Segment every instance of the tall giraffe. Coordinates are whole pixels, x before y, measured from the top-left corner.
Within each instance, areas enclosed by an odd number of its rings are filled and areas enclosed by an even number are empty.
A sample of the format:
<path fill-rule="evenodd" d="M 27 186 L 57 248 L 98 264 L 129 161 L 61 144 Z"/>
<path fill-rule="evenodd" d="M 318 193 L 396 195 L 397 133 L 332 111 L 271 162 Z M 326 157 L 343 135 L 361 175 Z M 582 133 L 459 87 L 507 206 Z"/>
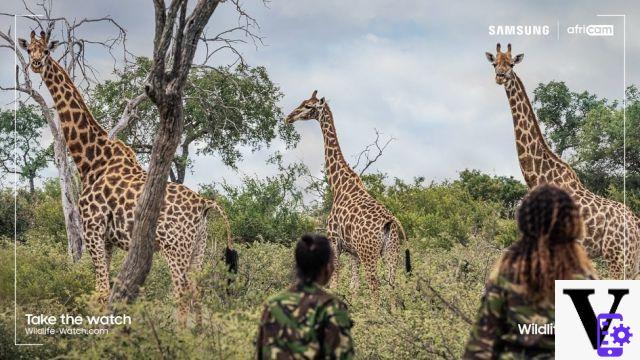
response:
<path fill-rule="evenodd" d="M 406 236 L 401 224 L 394 215 L 367 192 L 359 176 L 353 171 L 344 158 L 339 144 L 331 110 L 324 98 L 317 99 L 317 89 L 309 99 L 304 101 L 286 117 L 285 122 L 290 124 L 296 121 L 316 119 L 320 124 L 324 141 L 325 172 L 332 191 L 333 199 L 327 222 L 327 235 L 334 251 L 334 263 L 335 271 L 331 281 L 331 288 L 336 285 L 339 275 L 339 256 L 343 250 L 350 255 L 352 270 L 351 287 L 356 290 L 359 286 L 359 267 L 361 261 L 364 265 L 366 278 L 374 293 L 380 287 L 376 274 L 376 263 L 382 255 L 387 264 L 389 284 L 394 284 L 400 242 L 398 233 L 402 234 L 403 240 L 406 244 Z M 406 271 L 410 271 L 409 249 L 405 254 Z"/>
<path fill-rule="evenodd" d="M 79 92 L 66 72 L 50 55 L 57 45 L 57 41 L 49 41 L 50 34 L 42 31 L 39 38 L 32 30 L 30 41 L 19 39 L 19 45 L 29 53 L 31 70 L 40 74 L 52 97 L 59 117 L 63 134 L 70 154 L 80 174 L 82 185 L 82 192 L 79 199 L 79 208 L 83 222 L 85 245 L 90 254 L 96 273 L 96 289 L 103 301 L 110 291 L 109 269 L 113 246 L 128 250 L 134 218 L 134 209 L 146 179 L 147 174 L 139 164 L 134 152 L 120 140 L 111 140 L 107 133 L 95 120 Z M 188 295 L 194 295 L 195 286 L 187 276 L 189 269 L 201 267 L 206 243 L 206 214 L 212 209 L 218 212 L 224 221 L 227 232 L 227 260 L 235 266 L 236 254 L 233 250 L 229 223 L 224 211 L 215 201 L 203 198 L 183 185 L 167 183 L 165 202 L 158 220 L 155 247 L 161 251 L 169 266 L 172 279 L 174 296 L 180 304 L 179 315 L 183 318 L 188 307 Z"/>
<path fill-rule="evenodd" d="M 512 57 L 510 43 L 506 52 L 501 52 L 500 44 L 497 44 L 496 55 L 487 52 L 486 56 L 495 68 L 495 79 L 497 84 L 504 85 L 512 113 L 515 132 L 516 147 L 522 173 L 529 189 L 544 183 L 550 183 L 561 187 L 568 191 L 579 205 L 586 225 L 586 231 L 583 243 L 591 257 L 603 257 L 607 263 L 611 278 L 634 277 L 638 273 L 640 262 L 639 256 L 640 228 L 640 221 L 630 210 L 620 203 L 594 194 L 585 187 L 571 167 L 551 150 L 544 138 L 523 83 L 513 70 L 514 66 L 522 61 L 524 53 Z"/>

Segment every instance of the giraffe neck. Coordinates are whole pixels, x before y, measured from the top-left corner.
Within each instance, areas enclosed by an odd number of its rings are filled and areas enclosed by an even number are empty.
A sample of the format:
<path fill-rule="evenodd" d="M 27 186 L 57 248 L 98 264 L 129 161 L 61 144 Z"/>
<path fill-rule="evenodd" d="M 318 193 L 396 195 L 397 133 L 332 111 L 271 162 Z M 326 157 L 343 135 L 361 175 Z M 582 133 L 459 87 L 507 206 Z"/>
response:
<path fill-rule="evenodd" d="M 551 150 L 544 138 L 525 88 L 519 77 L 514 73 L 514 78 L 504 85 L 512 113 L 515 133 L 516 146 L 521 169 L 527 185 L 532 188 L 542 183 L 550 183 L 560 186 L 564 186 L 569 190 L 575 190 L 583 185 L 572 168 Z"/>
<path fill-rule="evenodd" d="M 355 182 L 358 187 L 364 187 L 358 175 L 353 171 L 344 158 L 339 144 L 331 110 L 326 103 L 319 117 L 319 121 L 323 135 L 325 155 L 325 169 L 328 181 L 334 194 L 334 196 L 344 188 L 344 185 L 350 182 Z"/>
<path fill-rule="evenodd" d="M 109 138 L 107 133 L 95 120 L 88 108 L 82 96 L 66 72 L 54 59 L 48 58 L 42 77 L 53 99 L 60 121 L 63 134 L 69 151 L 77 167 L 83 182 L 97 175 L 105 167 L 106 159 L 110 158 L 110 147 L 105 147 L 105 145 L 112 142 Z"/>

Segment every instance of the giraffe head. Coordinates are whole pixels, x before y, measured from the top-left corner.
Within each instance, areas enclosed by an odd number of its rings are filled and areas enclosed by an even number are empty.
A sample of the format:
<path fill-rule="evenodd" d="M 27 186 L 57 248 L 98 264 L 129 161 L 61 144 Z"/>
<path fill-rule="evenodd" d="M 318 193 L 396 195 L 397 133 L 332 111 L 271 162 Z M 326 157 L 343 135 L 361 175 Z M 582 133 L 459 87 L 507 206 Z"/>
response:
<path fill-rule="evenodd" d="M 497 84 L 504 85 L 514 77 L 513 67 L 522 61 L 524 54 L 519 54 L 514 57 L 511 54 L 511 44 L 508 44 L 507 51 L 505 52 L 501 52 L 501 46 L 499 42 L 496 47 L 496 56 L 486 51 L 486 57 L 490 63 L 495 67 L 495 79 Z"/>
<path fill-rule="evenodd" d="M 325 103 L 325 98 L 318 99 L 316 96 L 317 94 L 317 90 L 315 90 L 310 98 L 304 101 L 285 118 L 285 122 L 290 124 L 298 120 L 302 120 L 319 119 L 321 113 L 324 107 Z"/>
<path fill-rule="evenodd" d="M 54 40 L 55 41 L 48 42 L 51 34 L 50 30 L 47 32 L 41 31 L 40 36 L 37 38 L 35 31 L 31 31 L 30 37 L 30 41 L 21 38 L 17 40 L 21 48 L 26 50 L 29 55 L 30 65 L 32 70 L 37 73 L 42 73 L 45 66 L 48 66 L 50 54 L 57 46 L 59 42 Z"/>

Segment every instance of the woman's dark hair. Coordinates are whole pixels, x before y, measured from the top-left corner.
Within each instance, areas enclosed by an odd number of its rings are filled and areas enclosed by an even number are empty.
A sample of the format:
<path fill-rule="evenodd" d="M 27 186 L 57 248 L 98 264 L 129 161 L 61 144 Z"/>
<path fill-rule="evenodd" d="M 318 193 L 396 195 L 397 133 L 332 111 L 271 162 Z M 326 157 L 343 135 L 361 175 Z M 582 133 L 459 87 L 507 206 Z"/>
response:
<path fill-rule="evenodd" d="M 585 275 L 594 273 L 591 262 L 579 241 L 584 235 L 584 224 L 577 204 L 567 192 L 553 185 L 541 185 L 530 192 L 524 199 L 517 213 L 517 221 L 520 235 L 518 241 L 509 248 L 504 257 L 500 267 L 502 271 L 513 275 L 514 280 L 519 284 L 524 285 L 529 296 L 538 301 L 546 300 L 553 301 L 555 280 L 570 279 L 574 275 L 580 274 Z"/>
<path fill-rule="evenodd" d="M 306 283 L 314 282 L 320 274 L 322 270 L 332 259 L 332 250 L 328 239 L 324 236 L 317 234 L 304 234 L 296 245 L 295 254 L 297 274 L 299 279 Z"/>

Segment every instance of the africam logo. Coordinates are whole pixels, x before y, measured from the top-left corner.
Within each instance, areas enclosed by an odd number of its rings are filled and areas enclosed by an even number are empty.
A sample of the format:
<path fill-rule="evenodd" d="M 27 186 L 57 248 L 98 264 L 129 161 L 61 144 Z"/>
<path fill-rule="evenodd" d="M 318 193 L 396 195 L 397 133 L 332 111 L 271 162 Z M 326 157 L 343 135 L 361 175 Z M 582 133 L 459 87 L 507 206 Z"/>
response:
<path fill-rule="evenodd" d="M 567 27 L 567 33 L 571 35 L 585 35 L 597 37 L 602 36 L 614 36 L 614 25 L 593 24 L 591 25 L 576 25 Z"/>
<path fill-rule="evenodd" d="M 575 307 L 593 348 L 599 357 L 620 357 L 623 353 L 623 347 L 631 342 L 630 338 L 632 337 L 631 328 L 622 324 L 623 316 L 617 310 L 623 297 L 629 293 L 629 289 L 609 289 L 608 293 L 614 297 L 613 302 L 608 313 L 601 313 L 596 316 L 595 312 L 589 300 L 589 296 L 595 293 L 595 289 L 564 289 L 563 293 L 569 296 Z"/>

